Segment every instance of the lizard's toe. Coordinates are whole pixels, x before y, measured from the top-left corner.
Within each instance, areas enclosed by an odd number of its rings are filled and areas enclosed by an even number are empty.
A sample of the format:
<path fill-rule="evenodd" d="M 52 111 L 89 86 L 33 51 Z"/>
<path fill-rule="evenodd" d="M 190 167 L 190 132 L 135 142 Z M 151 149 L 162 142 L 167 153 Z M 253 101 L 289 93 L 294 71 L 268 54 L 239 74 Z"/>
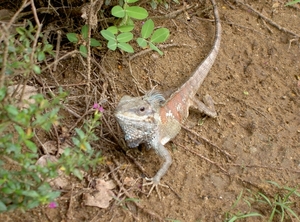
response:
<path fill-rule="evenodd" d="M 145 178 L 148 182 L 142 185 L 144 186 L 148 186 L 150 185 L 151 187 L 147 195 L 147 197 L 149 197 L 155 187 L 155 189 L 159 197 L 160 200 L 161 198 L 161 197 L 160 193 L 158 189 L 158 186 L 160 186 L 168 188 L 170 187 L 164 184 L 161 184 L 160 181 L 156 181 L 152 178 L 146 178 L 148 177 Z"/>

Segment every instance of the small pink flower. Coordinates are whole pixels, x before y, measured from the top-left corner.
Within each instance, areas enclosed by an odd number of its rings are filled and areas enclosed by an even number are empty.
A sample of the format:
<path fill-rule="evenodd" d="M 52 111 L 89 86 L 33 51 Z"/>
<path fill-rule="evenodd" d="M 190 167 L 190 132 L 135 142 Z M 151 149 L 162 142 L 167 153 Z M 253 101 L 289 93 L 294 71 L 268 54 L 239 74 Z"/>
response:
<path fill-rule="evenodd" d="M 48 206 L 48 207 L 52 209 L 58 207 L 58 204 L 55 202 L 50 202 Z"/>
<path fill-rule="evenodd" d="M 93 109 L 95 109 L 102 113 L 103 111 L 104 113 L 104 108 L 100 105 L 97 103 L 96 102 L 93 106 Z"/>

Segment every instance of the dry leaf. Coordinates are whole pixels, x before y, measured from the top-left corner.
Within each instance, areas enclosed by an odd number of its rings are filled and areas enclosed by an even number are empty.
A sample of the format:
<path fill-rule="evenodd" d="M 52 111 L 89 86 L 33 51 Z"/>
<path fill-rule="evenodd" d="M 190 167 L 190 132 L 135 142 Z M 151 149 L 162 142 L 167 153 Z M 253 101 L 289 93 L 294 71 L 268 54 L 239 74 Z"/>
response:
<path fill-rule="evenodd" d="M 123 182 L 125 186 L 130 186 L 130 187 L 134 185 L 136 181 L 134 181 L 136 180 L 131 177 L 125 177 L 124 180 L 124 182 Z"/>
<path fill-rule="evenodd" d="M 17 106 L 21 108 L 27 108 L 29 107 L 28 103 L 30 104 L 34 103 L 34 99 L 30 99 L 31 96 L 36 95 L 38 91 L 35 87 L 26 85 L 20 85 L 16 93 L 15 92 L 18 86 L 19 85 L 8 86 L 8 94 L 12 95 L 13 94 L 14 94 L 14 98 L 21 101 L 22 102 L 17 103 Z M 22 98 L 19 97 L 21 97 L 22 95 Z M 22 94 L 23 92 L 23 95 Z"/>
<path fill-rule="evenodd" d="M 57 141 L 48 141 L 44 143 L 43 146 L 43 148 L 46 150 L 43 152 L 47 152 L 48 154 L 52 154 L 52 155 L 56 153 L 57 149 Z"/>
<path fill-rule="evenodd" d="M 109 205 L 110 200 L 112 200 L 114 196 L 114 193 L 110 190 L 113 189 L 116 187 L 112 180 L 106 181 L 99 179 L 97 180 L 96 181 L 96 191 L 91 192 L 84 195 L 84 199 L 85 205 L 91 206 L 95 206 L 101 208 L 107 208 Z"/>
<path fill-rule="evenodd" d="M 44 155 L 42 156 L 37 160 L 36 165 L 45 166 L 46 166 L 48 162 L 56 162 L 57 160 L 57 158 L 55 156 L 51 155 Z"/>
<path fill-rule="evenodd" d="M 59 170 L 58 171 L 58 177 L 57 177 L 53 179 L 48 179 L 46 180 L 53 189 L 62 189 L 66 188 L 71 184 L 69 184 L 70 179 L 63 171 Z M 36 165 L 39 165 L 45 167 L 47 166 L 47 162 L 56 162 L 57 160 L 57 158 L 55 156 L 51 155 L 43 155 L 37 160 Z"/>

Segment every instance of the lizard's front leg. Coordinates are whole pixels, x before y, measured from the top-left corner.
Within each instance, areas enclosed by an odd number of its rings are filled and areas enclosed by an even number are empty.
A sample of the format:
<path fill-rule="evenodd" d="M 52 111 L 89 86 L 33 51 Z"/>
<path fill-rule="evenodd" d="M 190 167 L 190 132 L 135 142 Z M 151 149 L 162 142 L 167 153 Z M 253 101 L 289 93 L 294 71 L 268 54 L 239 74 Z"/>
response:
<path fill-rule="evenodd" d="M 152 144 L 152 146 L 157 154 L 164 159 L 164 162 L 162 166 L 153 178 L 146 178 L 149 182 L 145 184 L 144 185 L 144 186 L 151 185 L 153 185 L 152 186 L 147 196 L 147 197 L 150 195 L 154 188 L 155 188 L 160 198 L 160 195 L 158 191 L 158 185 L 164 186 L 165 187 L 169 187 L 160 183 L 161 178 L 165 175 L 168 169 L 172 163 L 172 159 L 170 154 L 168 150 L 160 143 L 162 142 L 157 142 L 156 144 Z"/>

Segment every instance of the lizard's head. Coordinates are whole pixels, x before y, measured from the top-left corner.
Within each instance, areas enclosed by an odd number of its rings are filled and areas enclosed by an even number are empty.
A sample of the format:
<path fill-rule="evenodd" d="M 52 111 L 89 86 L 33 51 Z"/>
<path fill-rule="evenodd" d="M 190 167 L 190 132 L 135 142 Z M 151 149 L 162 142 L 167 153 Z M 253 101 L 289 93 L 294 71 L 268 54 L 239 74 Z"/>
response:
<path fill-rule="evenodd" d="M 124 96 L 120 101 L 116 108 L 115 116 L 125 135 L 125 139 L 129 147 L 135 147 L 142 143 L 149 143 L 157 129 L 158 124 L 159 120 L 158 115 L 158 111 L 160 104 L 164 101 L 164 97 L 161 94 L 154 92 L 145 95 L 141 97 L 136 97 Z"/>

